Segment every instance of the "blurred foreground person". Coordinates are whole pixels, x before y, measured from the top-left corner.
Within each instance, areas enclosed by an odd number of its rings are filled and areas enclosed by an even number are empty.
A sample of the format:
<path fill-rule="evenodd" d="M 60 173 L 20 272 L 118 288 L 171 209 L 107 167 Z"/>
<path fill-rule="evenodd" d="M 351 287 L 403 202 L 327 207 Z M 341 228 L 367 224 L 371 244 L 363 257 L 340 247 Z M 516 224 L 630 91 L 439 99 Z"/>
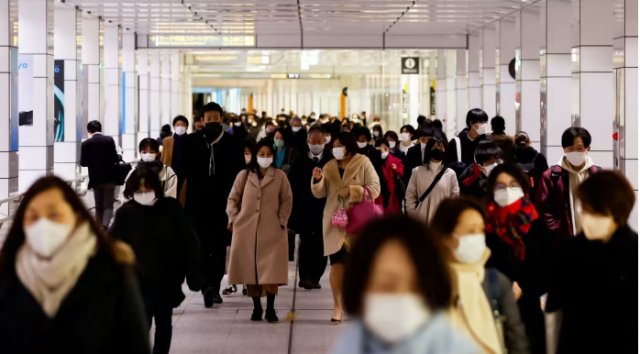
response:
<path fill-rule="evenodd" d="M 491 252 L 486 245 L 483 213 L 480 206 L 462 198 L 454 198 L 442 201 L 431 223 L 433 229 L 451 251 L 450 263 L 455 281 L 454 292 L 455 305 L 450 315 L 457 328 L 465 332 L 486 354 L 526 354 L 530 353 L 524 326 L 521 321 L 518 308 L 513 294 L 511 280 L 494 268 L 484 268 Z"/>
<path fill-rule="evenodd" d="M 260 298 L 266 295 L 267 303 L 265 318 L 268 322 L 278 322 L 274 305 L 275 297 L 278 293 L 278 286 L 288 284 L 287 237 L 287 227 L 292 208 L 293 198 L 289 182 L 285 173 L 276 167 L 274 161 L 276 152 L 270 140 L 263 140 L 257 144 L 250 163 L 244 171 L 238 174 L 228 198 L 227 211 L 229 223 L 228 229 L 233 231 L 229 264 L 228 278 L 229 284 L 246 284 L 248 296 L 253 298 L 254 309 L 251 317 L 251 321 L 261 321 L 263 314 Z"/>
<path fill-rule="evenodd" d="M 130 244 L 137 256 L 136 268 L 146 310 L 148 328 L 151 328 L 151 319 L 155 318 L 155 327 L 154 354 L 169 354 L 172 335 L 172 310 L 180 305 L 185 298 L 182 289 L 185 275 L 190 291 L 200 291 L 200 263 L 198 238 L 186 214 L 176 199 L 165 195 L 161 182 L 156 172 L 148 167 L 144 166 L 134 170 L 127 180 L 123 196 L 130 200 L 118 209 L 110 231 L 111 236 Z"/>
<path fill-rule="evenodd" d="M 148 327 L 145 322 L 144 310 L 137 282 L 130 267 L 135 260 L 130 247 L 120 243 L 116 245 L 103 232 L 74 191 L 67 183 L 56 177 L 50 176 L 39 179 L 27 190 L 16 212 L 13 223 L 0 254 L 0 353 L 105 353 L 149 353 Z"/>
<path fill-rule="evenodd" d="M 627 223 L 635 202 L 633 189 L 624 176 L 615 171 L 601 171 L 588 178 L 578 187 L 577 195 L 581 208 L 576 217 L 581 219 L 582 232 L 559 247 L 551 275 L 552 281 L 546 304 L 546 312 L 561 310 L 561 323 L 557 353 L 638 353 L 638 235 Z"/>
<path fill-rule="evenodd" d="M 427 229 L 417 221 L 403 216 L 393 216 L 373 222 L 361 233 L 352 250 L 344 278 L 345 307 L 349 314 L 357 318 L 345 331 L 334 349 L 334 354 L 363 354 L 367 353 L 386 354 L 426 354 L 430 353 L 447 354 L 482 353 L 474 344 L 454 329 L 447 319 L 445 313 L 452 301 L 452 284 L 444 250 Z"/>

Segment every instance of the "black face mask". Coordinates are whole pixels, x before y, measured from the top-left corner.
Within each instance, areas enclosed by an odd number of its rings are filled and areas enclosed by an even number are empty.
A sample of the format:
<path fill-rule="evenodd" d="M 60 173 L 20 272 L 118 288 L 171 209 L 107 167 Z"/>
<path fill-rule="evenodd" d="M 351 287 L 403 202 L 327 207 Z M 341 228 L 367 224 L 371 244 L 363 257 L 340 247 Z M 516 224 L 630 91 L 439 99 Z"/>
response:
<path fill-rule="evenodd" d="M 431 159 L 438 161 L 442 161 L 444 157 L 445 153 L 444 151 L 437 149 L 435 149 L 430 151 L 430 155 Z"/>
<path fill-rule="evenodd" d="M 209 143 L 213 142 L 214 139 L 218 137 L 222 129 L 222 127 L 220 123 L 216 122 L 205 123 L 204 131 L 206 138 Z"/>

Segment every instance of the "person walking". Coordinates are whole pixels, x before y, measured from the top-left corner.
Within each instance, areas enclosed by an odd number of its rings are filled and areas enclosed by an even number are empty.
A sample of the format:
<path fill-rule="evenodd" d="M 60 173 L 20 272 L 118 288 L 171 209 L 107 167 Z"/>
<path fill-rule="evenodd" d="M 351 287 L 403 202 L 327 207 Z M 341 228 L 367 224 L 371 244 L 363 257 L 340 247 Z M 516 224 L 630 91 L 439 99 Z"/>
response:
<path fill-rule="evenodd" d="M 189 126 L 189 122 L 184 116 L 180 115 L 173 119 L 174 132 L 173 136 L 165 138 L 163 142 L 162 155 L 162 163 L 166 166 L 170 167 L 177 174 L 176 194 L 175 198 L 179 198 L 179 194 L 185 179 L 184 167 L 181 159 L 182 155 L 182 150 L 185 144 L 185 141 L 188 134 L 187 131 Z"/>
<path fill-rule="evenodd" d="M 288 284 L 287 239 L 287 227 L 292 208 L 293 199 L 289 182 L 285 173 L 274 166 L 275 151 L 270 141 L 266 140 L 258 143 L 252 157 L 252 161 L 244 172 L 238 174 L 228 199 L 227 210 L 229 223 L 228 228 L 233 231 L 229 265 L 228 280 L 230 284 L 246 284 L 248 296 L 252 297 L 254 305 L 251 321 L 262 321 L 263 311 L 260 298 L 266 295 L 267 303 L 265 318 L 268 322 L 277 322 L 278 319 L 274 305 L 275 297 L 278 293 L 278 286 Z"/>
<path fill-rule="evenodd" d="M 487 123 L 489 120 L 488 116 L 482 109 L 474 108 L 467 113 L 466 120 L 466 128 L 461 131 L 458 135 L 449 142 L 450 147 L 449 152 L 451 161 L 461 162 L 464 167 L 472 165 L 474 162 L 474 153 L 479 143 L 487 138 L 486 133 Z"/>
<path fill-rule="evenodd" d="M 99 223 L 106 229 L 109 225 L 113 216 L 113 206 L 115 198 L 116 165 L 119 161 L 114 138 L 102 135 L 102 124 L 98 121 L 92 121 L 87 124 L 87 129 L 91 137 L 82 143 L 81 148 L 80 166 L 88 168 L 89 182 L 88 188 L 93 190 L 95 203 L 95 216 Z"/>
<path fill-rule="evenodd" d="M 493 169 L 500 163 L 502 163 L 502 152 L 492 140 L 484 140 L 479 143 L 474 153 L 474 163 L 466 168 L 459 178 L 460 192 L 461 195 L 472 197 L 480 201 L 484 199 L 486 194 L 488 177 Z"/>
<path fill-rule="evenodd" d="M 289 226 L 293 234 L 300 234 L 299 257 L 299 270 L 300 280 L 298 285 L 306 290 L 321 289 L 320 280 L 326 269 L 327 263 L 327 258 L 324 254 L 323 237 L 323 211 L 325 207 L 326 198 L 314 198 L 309 181 L 312 177 L 315 167 L 322 169 L 333 157 L 325 147 L 325 133 L 321 126 L 315 125 L 309 129 L 307 142 L 309 150 L 307 154 L 298 156 L 292 163 L 290 172 L 288 176 L 293 195 L 293 213 L 290 219 Z"/>
<path fill-rule="evenodd" d="M 103 226 L 94 219 L 76 193 L 66 182 L 54 176 L 47 176 L 37 180 L 24 194 L 0 253 L 0 353 L 89 353 L 106 354 L 119 353 L 146 354 L 150 353 L 148 333 L 144 309 L 133 267 L 135 257 L 130 247 L 107 236 L 103 230 Z"/>
<path fill-rule="evenodd" d="M 171 167 L 164 165 L 159 156 L 159 146 L 156 140 L 151 138 L 144 138 L 139 145 L 139 151 L 141 159 L 136 165 L 136 169 L 143 167 L 146 167 L 151 169 L 158 175 L 164 195 L 170 197 L 177 199 L 177 193 L 178 177 Z M 123 205 L 127 198 L 125 195 L 123 190 L 119 199 Z M 125 179 L 125 186 L 127 181 L 135 170 L 131 170 Z"/>
<path fill-rule="evenodd" d="M 109 233 L 115 239 L 124 241 L 132 247 L 136 255 L 136 268 L 146 310 L 148 328 L 151 329 L 151 319 L 155 318 L 155 327 L 154 354 L 169 354 L 172 335 L 172 310 L 180 305 L 185 298 L 182 289 L 182 284 L 186 276 L 188 286 L 191 291 L 200 291 L 200 254 L 198 238 L 183 208 L 175 198 L 166 196 L 157 172 L 146 165 L 136 169 L 129 177 L 125 185 L 124 195 L 129 200 L 118 209 Z"/>
<path fill-rule="evenodd" d="M 415 168 L 406 190 L 406 208 L 407 214 L 428 225 L 442 200 L 459 195 L 460 191 L 454 171 L 446 167 L 445 156 L 446 156 L 445 141 L 439 137 L 434 137 L 427 143 L 425 156 L 426 164 Z"/>
<path fill-rule="evenodd" d="M 330 258 L 331 269 L 330 280 L 334 302 L 334 310 L 331 318 L 332 322 L 341 322 L 343 313 L 342 302 L 342 284 L 345 259 L 348 255 L 348 248 L 353 236 L 347 233 L 346 229 L 332 224 L 333 215 L 341 208 L 347 210 L 354 205 L 364 201 L 365 194 L 369 194 L 372 199 L 377 198 L 380 193 L 380 183 L 379 178 L 373 166 L 367 157 L 358 153 L 359 148 L 353 135 L 348 132 L 342 132 L 333 137 L 333 155 L 335 159 L 330 161 L 322 168 L 314 168 L 311 184 L 312 193 L 317 198 L 326 198 L 326 202 L 323 215 L 324 254 Z"/>
<path fill-rule="evenodd" d="M 380 138 L 375 142 L 375 147 L 380 153 L 380 167 L 382 175 L 380 179 L 382 191 L 387 190 L 388 196 L 386 202 L 382 192 L 375 203 L 383 205 L 385 214 L 398 214 L 402 212 L 402 207 L 405 197 L 406 187 L 402 179 L 404 171 L 404 167 L 401 160 L 391 154 L 390 142 L 384 138 Z M 376 161 L 372 159 L 372 164 Z"/>

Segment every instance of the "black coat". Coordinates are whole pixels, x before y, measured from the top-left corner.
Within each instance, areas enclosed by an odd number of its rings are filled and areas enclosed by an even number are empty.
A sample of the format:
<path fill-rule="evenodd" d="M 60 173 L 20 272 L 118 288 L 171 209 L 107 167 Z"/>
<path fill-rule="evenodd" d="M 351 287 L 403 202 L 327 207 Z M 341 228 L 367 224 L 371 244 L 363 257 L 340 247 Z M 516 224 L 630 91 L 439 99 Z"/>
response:
<path fill-rule="evenodd" d="M 291 145 L 299 154 L 303 154 L 309 151 L 309 149 L 307 143 L 307 131 L 303 126 L 303 128 L 298 131 L 299 132 L 292 133 Z"/>
<path fill-rule="evenodd" d="M 486 189 L 488 181 L 484 173 L 478 178 L 472 184 L 468 186 L 465 185 L 464 180 L 465 180 L 473 175 L 473 164 L 468 166 L 459 178 L 458 182 L 460 190 L 460 194 L 464 196 L 470 196 L 480 201 L 483 201 L 486 194 Z"/>
<path fill-rule="evenodd" d="M 89 182 L 89 188 L 94 188 L 97 184 L 114 183 L 115 179 L 116 168 L 115 164 L 118 163 L 118 156 L 115 143 L 112 137 L 100 134 L 97 134 L 83 142 L 81 146 L 81 166 L 88 168 Z"/>
<path fill-rule="evenodd" d="M 23 285 L 12 268 L 0 282 L 0 352 L 9 354 L 52 353 L 87 354 L 110 354 L 117 353 L 144 354 L 150 352 L 148 324 L 146 320 L 142 301 L 136 279 L 131 269 L 115 264 L 112 258 L 100 250 L 88 263 L 86 268 L 79 278 L 77 283 L 63 301 L 55 318 L 49 319 L 42 310 L 40 305 Z"/>
<path fill-rule="evenodd" d="M 587 240 L 583 233 L 559 245 L 551 274 L 551 284 L 546 307 L 547 312 L 562 310 L 562 321 L 557 353 L 638 353 L 638 234 L 625 225 L 618 228 L 608 243 Z"/>
<path fill-rule="evenodd" d="M 160 198 L 153 206 L 144 206 L 132 200 L 122 205 L 117 211 L 110 233 L 114 238 L 119 239 L 131 245 L 136 255 L 136 263 L 135 267 L 138 277 L 143 294 L 152 293 L 165 304 L 174 307 L 178 307 L 185 297 L 182 291 L 182 285 L 186 276 L 189 288 L 193 291 L 200 291 L 200 254 L 198 237 L 180 204 L 176 199 L 169 197 Z"/>
<path fill-rule="evenodd" d="M 292 162 L 290 171 L 288 177 L 290 183 L 293 196 L 293 203 L 292 214 L 289 220 L 289 228 L 293 230 L 297 233 L 302 233 L 314 231 L 322 232 L 323 224 L 322 226 L 326 198 L 317 198 L 312 194 L 311 187 L 311 182 L 314 168 L 317 167 L 322 169 L 326 163 L 330 161 L 333 157 L 329 152 L 325 150 L 322 158 L 317 164 L 306 154 L 301 154 Z"/>
<path fill-rule="evenodd" d="M 469 130 L 465 129 L 459 133 L 458 136 L 461 146 L 461 162 L 468 166 L 472 165 L 474 162 L 474 152 L 480 141 L 487 139 L 487 135 L 481 135 L 472 141 L 467 136 Z M 449 153 L 448 161 L 458 161 L 457 154 L 457 145 L 454 138 L 449 142 L 448 155 Z"/>
<path fill-rule="evenodd" d="M 187 143 L 182 150 L 186 176 L 186 190 L 185 209 L 200 238 L 206 237 L 219 239 L 219 241 L 230 243 L 231 234 L 227 229 L 228 220 L 226 213 L 227 200 L 238 172 L 245 166 L 244 151 L 233 144 L 233 137 L 224 131 L 213 145 L 216 170 L 214 175 L 210 177 L 210 145 L 206 140 L 204 130 L 188 135 Z"/>
<path fill-rule="evenodd" d="M 406 155 L 403 160 L 404 170 L 403 180 L 406 186 L 408 185 L 414 168 L 423 165 L 423 159 L 422 152 L 420 144 L 416 144 L 408 149 Z"/>

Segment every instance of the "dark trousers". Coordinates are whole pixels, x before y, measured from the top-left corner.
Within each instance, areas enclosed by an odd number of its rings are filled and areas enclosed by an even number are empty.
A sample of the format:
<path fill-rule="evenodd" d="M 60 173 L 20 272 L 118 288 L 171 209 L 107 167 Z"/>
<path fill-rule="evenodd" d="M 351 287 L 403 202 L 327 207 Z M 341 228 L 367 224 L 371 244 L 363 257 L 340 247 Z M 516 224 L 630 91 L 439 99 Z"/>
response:
<path fill-rule="evenodd" d="M 172 306 L 165 301 L 160 301 L 160 300 L 157 294 L 150 293 L 144 295 L 144 299 L 145 307 L 149 329 L 151 326 L 153 317 L 155 320 L 155 330 L 153 354 L 168 354 L 170 350 L 172 335 Z"/>
<path fill-rule="evenodd" d="M 106 228 L 108 228 L 113 215 L 114 204 L 115 198 L 115 183 L 107 183 L 105 184 L 99 184 L 93 187 L 94 196 L 95 204 L 95 214 L 97 222 L 101 224 Z"/>
<path fill-rule="evenodd" d="M 300 278 L 302 280 L 308 280 L 314 284 L 318 284 L 325 271 L 327 264 L 327 258 L 324 254 L 323 235 L 322 231 L 313 231 L 311 232 L 305 232 L 300 234 L 299 268 Z"/>
<path fill-rule="evenodd" d="M 534 354 L 546 354 L 546 331 L 544 314 L 541 310 L 539 296 L 530 296 L 523 294 L 523 296 L 519 299 L 517 303 L 519 307 L 522 322 L 525 326 L 525 330 L 529 341 L 531 353 Z"/>
<path fill-rule="evenodd" d="M 219 294 L 221 282 L 224 276 L 225 271 L 227 240 L 221 235 L 208 235 L 210 236 L 200 237 L 201 260 L 202 290 L 203 295 L 208 288 L 213 288 L 214 292 Z"/>
<path fill-rule="evenodd" d="M 288 231 L 288 260 L 292 263 L 295 259 L 295 233 L 290 231 Z"/>

